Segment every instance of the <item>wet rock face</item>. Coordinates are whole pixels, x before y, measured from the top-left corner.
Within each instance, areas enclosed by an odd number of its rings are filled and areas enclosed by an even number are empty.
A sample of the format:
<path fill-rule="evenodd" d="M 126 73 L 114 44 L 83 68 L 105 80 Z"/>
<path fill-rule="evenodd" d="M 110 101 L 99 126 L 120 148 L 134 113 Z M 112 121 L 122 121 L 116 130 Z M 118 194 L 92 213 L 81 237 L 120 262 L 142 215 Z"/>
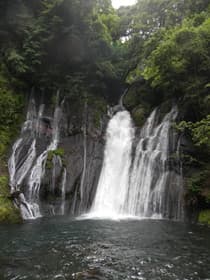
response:
<path fill-rule="evenodd" d="M 94 198 L 100 174 L 103 159 L 104 143 L 105 145 L 104 137 L 107 124 L 108 118 L 104 109 L 105 105 L 103 105 L 101 110 L 101 102 L 98 106 L 98 103 L 78 105 L 70 102 L 66 102 L 64 108 L 62 124 L 61 123 L 60 132 L 61 136 L 59 146 L 64 150 L 63 163 L 67 171 L 66 180 L 66 196 L 67 206 L 66 212 L 75 215 L 87 212 L 87 211 L 91 205 Z"/>
<path fill-rule="evenodd" d="M 70 214 L 76 215 L 87 211 L 93 200 L 99 177 L 103 158 L 103 149 L 104 143 L 103 136 L 107 122 L 106 115 L 106 105 L 96 100 L 94 105 L 90 103 L 74 104 L 67 100 L 59 98 L 59 92 L 56 98 L 54 110 L 50 110 L 51 105 L 47 103 L 41 104 L 31 96 L 28 106 L 25 123 L 24 121 L 20 135 L 13 147 L 9 163 L 11 194 L 15 193 L 14 200 L 21 210 L 22 216 L 25 219 L 36 218 L 42 216 Z"/>
<path fill-rule="evenodd" d="M 69 199 L 69 211 L 73 214 L 80 214 L 87 211 L 91 205 L 94 197 L 99 177 L 103 159 L 103 144 L 100 138 L 98 139 L 87 136 L 86 147 L 86 164 L 84 169 L 84 136 L 81 134 L 77 134 L 77 135 L 64 138 L 62 141 L 61 146 L 65 152 L 64 160 L 66 167 L 67 171 L 66 192 Z M 84 176 L 83 181 L 82 185 L 82 177 Z"/>
<path fill-rule="evenodd" d="M 76 215 L 84 213 L 88 210 L 91 205 L 94 198 L 99 178 L 103 159 L 104 141 L 104 134 L 107 122 L 107 118 L 105 116 L 101 120 L 99 126 L 96 127 L 90 107 L 86 113 L 79 111 L 63 112 L 62 121 L 60 127 L 60 136 L 58 148 L 62 149 L 63 153 L 61 165 L 60 167 L 58 163 L 55 172 L 55 190 L 52 189 L 52 176 L 53 168 L 52 170 L 53 163 L 47 164 L 49 168 L 45 168 L 45 174 L 42 180 L 42 184 L 40 194 L 42 206 L 43 210 L 48 203 L 49 194 L 54 197 L 55 204 L 57 199 L 61 196 L 61 190 L 62 186 L 61 181 L 64 168 L 66 169 L 65 200 L 65 214 L 69 214 Z"/>

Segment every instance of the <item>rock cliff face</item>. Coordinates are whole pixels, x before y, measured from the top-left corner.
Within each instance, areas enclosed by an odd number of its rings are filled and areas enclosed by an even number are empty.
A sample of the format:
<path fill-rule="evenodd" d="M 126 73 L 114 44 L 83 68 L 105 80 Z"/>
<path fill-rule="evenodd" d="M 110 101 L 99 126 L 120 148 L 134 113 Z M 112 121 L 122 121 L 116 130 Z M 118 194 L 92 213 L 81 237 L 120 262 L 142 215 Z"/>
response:
<path fill-rule="evenodd" d="M 210 193 L 209 180 L 210 176 L 209 153 L 208 146 L 207 148 L 196 146 L 193 142 L 192 135 L 186 130 L 178 132 L 180 140 L 180 157 L 182 166 L 184 193 L 185 216 L 187 220 L 195 222 L 199 219 L 199 212 L 210 208 Z M 152 108 L 156 107 L 160 107 L 160 116 L 165 114 L 170 108 L 172 100 L 170 99 L 165 99 L 159 94 L 153 94 L 144 81 L 139 81 L 130 88 L 124 99 L 124 104 L 129 111 L 131 112 L 134 122 L 137 126 L 141 126 L 141 123 L 144 122 Z M 189 100 L 182 98 L 173 100 L 178 105 L 179 113 L 175 123 L 178 124 L 182 121 L 189 121 L 193 122 L 196 120 L 198 112 L 192 109 L 192 105 Z M 171 164 L 176 166 L 176 159 L 172 151 Z M 155 97 L 159 95 L 159 99 Z"/>
<path fill-rule="evenodd" d="M 58 94 L 55 105 L 41 104 L 32 97 L 29 104 L 26 120 L 23 125 L 20 136 L 15 143 L 9 163 L 11 193 L 24 219 L 32 219 L 40 216 L 63 215 L 80 215 L 89 211 L 95 196 L 104 157 L 105 133 L 109 117 L 122 110 L 123 104 L 110 108 L 107 115 L 106 103 L 96 99 L 91 101 L 87 99 L 80 103 L 60 98 Z M 198 169 L 197 163 L 188 162 L 193 157 L 194 147 L 188 138 L 183 134 L 172 128 L 168 134 L 163 130 L 163 134 L 167 139 L 168 146 L 166 159 L 164 163 L 164 172 L 169 174 L 165 180 L 166 192 L 164 200 L 169 201 L 167 197 L 172 198 L 166 213 L 170 212 L 176 191 L 183 185 L 185 190 L 178 198 L 181 206 L 180 214 L 168 215 L 164 217 L 175 218 L 183 217 L 182 210 L 184 204 L 189 220 L 196 220 L 200 203 L 197 196 L 189 189 L 189 179 L 192 173 Z M 177 107 L 174 101 L 168 101 L 159 105 L 154 120 L 154 129 L 162 124 L 164 129 L 164 119 L 170 110 Z M 136 135 L 132 141 L 133 151 L 132 160 L 134 164 L 137 153 L 137 145 L 141 139 L 141 127 L 136 123 Z M 171 119 L 171 125 L 182 118 L 182 111 L 176 110 L 176 117 Z M 151 174 L 159 174 L 159 164 L 155 164 Z M 159 176 L 153 176 L 152 187 L 157 183 Z M 148 115 L 145 111 L 142 121 L 147 119 Z M 157 141 L 162 142 L 161 138 L 158 131 Z M 141 154 L 146 150 L 143 145 L 140 150 Z M 135 184 L 139 186 L 140 177 Z M 145 143 L 149 141 L 146 136 Z M 184 173 L 184 182 L 182 179 Z"/>
<path fill-rule="evenodd" d="M 66 194 L 69 199 L 68 212 L 75 214 L 80 214 L 87 211 L 91 205 L 94 197 L 100 173 L 103 157 L 103 143 L 101 137 L 93 138 L 87 134 L 86 143 L 84 143 L 84 137 L 81 133 L 76 135 L 67 137 L 62 140 L 61 146 L 65 152 L 64 159 L 66 166 L 67 173 L 66 186 Z"/>
<path fill-rule="evenodd" d="M 67 172 L 66 175 L 66 198 L 68 202 L 66 205 L 66 211 L 71 214 L 76 215 L 87 212 L 92 203 L 96 190 L 103 160 L 104 140 L 105 129 L 108 119 L 105 109 L 101 110 L 97 103 L 88 104 L 84 103 L 82 110 L 78 111 L 75 106 L 69 108 L 68 102 L 65 107 L 64 118 L 64 125 L 61 129 L 60 147 L 64 150 L 63 161 Z"/>
<path fill-rule="evenodd" d="M 98 102 L 97 105 L 93 102 L 90 106 L 86 100 L 78 108 L 75 103 L 70 105 L 69 100 L 62 100 L 58 95 L 54 111 L 43 104 L 38 104 L 32 96 L 29 105 L 26 120 L 23 125 L 20 135 L 13 147 L 12 154 L 9 161 L 10 181 L 11 192 L 15 202 L 19 207 L 24 219 L 32 219 L 41 216 L 68 214 L 76 215 L 88 211 L 94 197 L 100 173 L 103 157 L 103 151 L 104 141 L 103 137 L 107 119 L 105 106 Z"/>

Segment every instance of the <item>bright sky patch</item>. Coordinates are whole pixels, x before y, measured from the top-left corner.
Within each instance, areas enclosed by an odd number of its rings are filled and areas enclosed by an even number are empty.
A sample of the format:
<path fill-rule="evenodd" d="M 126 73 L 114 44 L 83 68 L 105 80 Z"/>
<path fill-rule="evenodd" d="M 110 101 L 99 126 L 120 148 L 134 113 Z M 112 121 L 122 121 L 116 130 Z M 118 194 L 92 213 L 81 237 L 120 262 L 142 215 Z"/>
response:
<path fill-rule="evenodd" d="M 112 0 L 112 3 L 113 7 L 117 9 L 118 8 L 121 6 L 125 6 L 132 5 L 136 3 L 136 0 Z"/>

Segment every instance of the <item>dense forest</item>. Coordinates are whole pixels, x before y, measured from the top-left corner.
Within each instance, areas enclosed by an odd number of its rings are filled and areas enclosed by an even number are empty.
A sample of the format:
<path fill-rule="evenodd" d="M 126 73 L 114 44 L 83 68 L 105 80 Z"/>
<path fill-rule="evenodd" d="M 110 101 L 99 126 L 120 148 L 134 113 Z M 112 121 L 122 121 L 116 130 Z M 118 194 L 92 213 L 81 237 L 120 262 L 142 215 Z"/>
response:
<path fill-rule="evenodd" d="M 49 99 L 49 103 L 54 103 L 55 93 L 59 89 L 61 95 L 79 112 L 86 102 L 94 113 L 96 127 L 100 117 L 106 112 L 106 106 L 116 104 L 125 89 L 129 89 L 124 98 L 124 106 L 130 111 L 136 126 L 140 128 L 153 108 L 161 104 L 167 107 L 170 102 L 177 102 L 180 111 L 179 119 L 174 125 L 179 133 L 184 133 L 187 140 L 187 147 L 183 148 L 182 159 L 185 178 L 185 202 L 190 212 L 200 212 L 199 218 L 201 222 L 210 221 L 210 176 L 210 0 L 138 0 L 135 5 L 113 9 L 110 0 L 19 0 L 13 1 L 1 0 L 0 7 L 0 160 L 0 220 L 19 221 L 18 212 L 13 207 L 9 193 L 7 174 L 7 161 L 11 146 L 19 131 L 29 96 L 32 88 L 36 95 Z"/>

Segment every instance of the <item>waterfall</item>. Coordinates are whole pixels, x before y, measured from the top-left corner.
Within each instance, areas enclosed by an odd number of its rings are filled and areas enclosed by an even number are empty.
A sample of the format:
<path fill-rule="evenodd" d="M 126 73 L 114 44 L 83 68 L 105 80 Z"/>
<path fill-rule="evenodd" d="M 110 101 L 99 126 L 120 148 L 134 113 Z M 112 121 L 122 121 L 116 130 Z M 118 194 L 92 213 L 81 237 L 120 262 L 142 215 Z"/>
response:
<path fill-rule="evenodd" d="M 87 104 L 85 104 L 84 115 L 83 140 L 83 169 L 78 175 L 75 188 L 69 195 L 72 202 L 70 207 L 66 207 L 66 193 L 69 189 L 66 183 L 69 173 L 63 165 L 62 160 L 56 150 L 58 146 L 60 137 L 60 128 L 62 117 L 62 107 L 59 103 L 59 92 L 52 117 L 44 116 L 45 107 L 43 103 L 38 107 L 33 97 L 30 98 L 26 120 L 23 125 L 20 136 L 13 146 L 11 156 L 8 163 L 10 178 L 11 193 L 16 204 L 20 208 L 23 219 L 34 219 L 44 215 L 63 215 L 69 209 L 75 209 L 77 206 L 80 214 L 92 204 L 88 217 L 115 218 L 135 217 L 142 218 L 166 218 L 180 220 L 183 216 L 183 190 L 182 167 L 180 156 L 180 137 L 172 127 L 172 123 L 176 120 L 178 113 L 176 105 L 163 117 L 160 108 L 156 108 L 147 119 L 141 130 L 134 128 L 130 114 L 123 107 L 122 101 L 111 110 L 110 119 L 106 130 L 104 156 L 100 176 L 95 175 L 95 184 L 99 183 L 95 192 L 90 193 L 87 185 L 89 174 L 97 170 L 97 165 L 89 160 L 90 150 L 94 154 L 94 150 L 90 148 L 89 139 L 87 135 L 88 129 Z"/>
<path fill-rule="evenodd" d="M 134 130 L 132 125 L 132 121 L 130 115 L 127 111 L 121 111 L 114 115 L 114 116 L 110 121 L 107 128 L 106 137 L 106 144 L 104 154 L 104 159 L 102 168 L 100 176 L 95 199 L 92 206 L 90 215 L 100 217 L 111 217 L 118 216 L 124 213 L 123 210 L 126 200 L 128 184 L 129 184 L 129 173 L 131 162 L 132 142 L 134 135 Z"/>
<path fill-rule="evenodd" d="M 44 174 L 44 167 L 47 156 L 47 151 L 45 151 L 37 158 L 36 162 L 31 171 L 30 174 L 28 181 L 28 188 L 26 194 L 27 199 L 29 207 L 31 211 L 29 211 L 33 214 L 29 218 L 33 219 L 34 218 L 41 217 L 41 215 L 39 207 L 39 194 L 41 182 L 42 179 Z M 23 217 L 26 218 L 25 213 L 22 213 Z M 28 218 L 28 213 L 27 212 L 27 216 Z"/>
<path fill-rule="evenodd" d="M 52 121 L 47 117 L 45 117 L 45 122 L 47 119 L 48 124 L 43 122 L 44 104 L 39 105 L 38 113 L 36 110 L 36 104 L 32 95 L 29 101 L 29 103 L 26 120 L 23 124 L 20 137 L 13 146 L 11 156 L 8 163 L 10 178 L 11 193 L 15 196 L 15 202 L 20 208 L 23 219 L 33 219 L 42 216 L 40 209 L 40 189 L 45 173 L 45 167 L 49 151 L 53 151 L 57 149 L 59 138 L 59 125 L 62 115 L 62 111 L 59 105 L 59 93 L 58 91 L 56 104 Z M 52 162 L 52 178 L 51 183 L 52 193 L 54 193 L 56 176 L 55 177 L 56 167 L 58 164 L 62 168 L 62 162 L 59 155 L 53 155 Z M 64 196 L 62 192 L 62 201 Z"/>
<path fill-rule="evenodd" d="M 159 110 L 155 109 L 148 118 L 139 135 L 136 147 L 133 147 L 133 159 L 131 155 L 134 131 L 129 113 L 126 111 L 119 112 L 113 116 L 108 125 L 106 135 L 106 142 L 103 165 L 95 198 L 88 217 L 107 217 L 112 218 L 133 216 L 143 218 L 162 218 L 181 219 L 183 214 L 182 203 L 182 197 L 183 193 L 182 186 L 182 181 L 181 166 L 179 158 L 179 142 L 176 134 L 171 127 L 172 122 L 176 119 L 178 112 L 176 107 L 173 107 L 169 113 L 165 115 L 162 121 L 158 123 L 159 115 Z M 176 153 L 178 169 L 173 167 L 171 163 L 171 154 Z"/>
<path fill-rule="evenodd" d="M 41 217 L 41 214 L 39 204 L 39 196 L 40 188 L 42 181 L 43 178 L 45 174 L 45 167 L 48 154 L 49 151 L 53 151 L 56 150 L 58 144 L 59 138 L 59 127 L 58 129 L 60 119 L 61 117 L 61 109 L 58 104 L 59 96 L 59 91 L 57 94 L 56 100 L 57 99 L 54 113 L 52 131 L 52 139 L 50 145 L 44 151 L 37 159 L 30 173 L 30 175 L 28 181 L 28 187 L 26 197 L 27 195 L 29 208 L 31 209 L 30 213 L 33 213 L 31 217 L 27 212 L 27 218 L 31 218 L 32 219 L 36 218 Z M 55 170 L 56 160 L 53 156 L 52 180 L 52 189 L 54 193 L 55 185 Z M 22 216 L 26 218 L 25 213 L 24 212 Z M 53 211 L 54 213 L 54 208 Z"/>
<path fill-rule="evenodd" d="M 84 187 L 86 171 L 87 161 L 87 101 L 85 101 L 84 112 L 84 117 L 83 134 L 83 155 L 83 167 L 81 179 L 80 186 L 80 194 L 81 200 L 83 199 L 84 191 Z"/>
<path fill-rule="evenodd" d="M 61 196 L 61 212 L 60 210 L 61 215 L 64 215 L 65 211 L 65 207 L 66 191 L 66 183 L 67 175 L 66 168 L 64 168 L 62 181 Z"/>
<path fill-rule="evenodd" d="M 142 217 L 164 218 L 165 217 L 169 218 L 180 219 L 180 207 L 179 203 L 180 199 L 179 195 L 182 190 L 182 185 L 180 182 L 181 174 L 177 174 L 172 170 L 170 170 L 169 160 L 170 154 L 170 150 L 173 145 L 174 136 L 171 130 L 171 124 L 176 118 L 178 113 L 176 107 L 173 107 L 171 111 L 165 116 L 159 125 L 155 124 L 158 117 L 158 109 L 154 110 L 146 122 L 141 131 L 140 138 L 136 148 L 134 160 L 131 172 L 127 203 L 126 209 L 129 214 Z"/>
<path fill-rule="evenodd" d="M 30 169 L 36 156 L 36 148 L 35 150 L 36 143 L 36 139 L 34 139 L 35 128 L 37 115 L 36 112 L 35 100 L 31 96 L 29 103 L 26 120 L 23 124 L 20 137 L 15 143 L 12 148 L 12 153 L 10 158 L 8 162 L 8 166 L 10 177 L 10 182 L 9 182 L 11 189 L 11 193 L 19 190 L 19 187 L 26 175 Z"/>

